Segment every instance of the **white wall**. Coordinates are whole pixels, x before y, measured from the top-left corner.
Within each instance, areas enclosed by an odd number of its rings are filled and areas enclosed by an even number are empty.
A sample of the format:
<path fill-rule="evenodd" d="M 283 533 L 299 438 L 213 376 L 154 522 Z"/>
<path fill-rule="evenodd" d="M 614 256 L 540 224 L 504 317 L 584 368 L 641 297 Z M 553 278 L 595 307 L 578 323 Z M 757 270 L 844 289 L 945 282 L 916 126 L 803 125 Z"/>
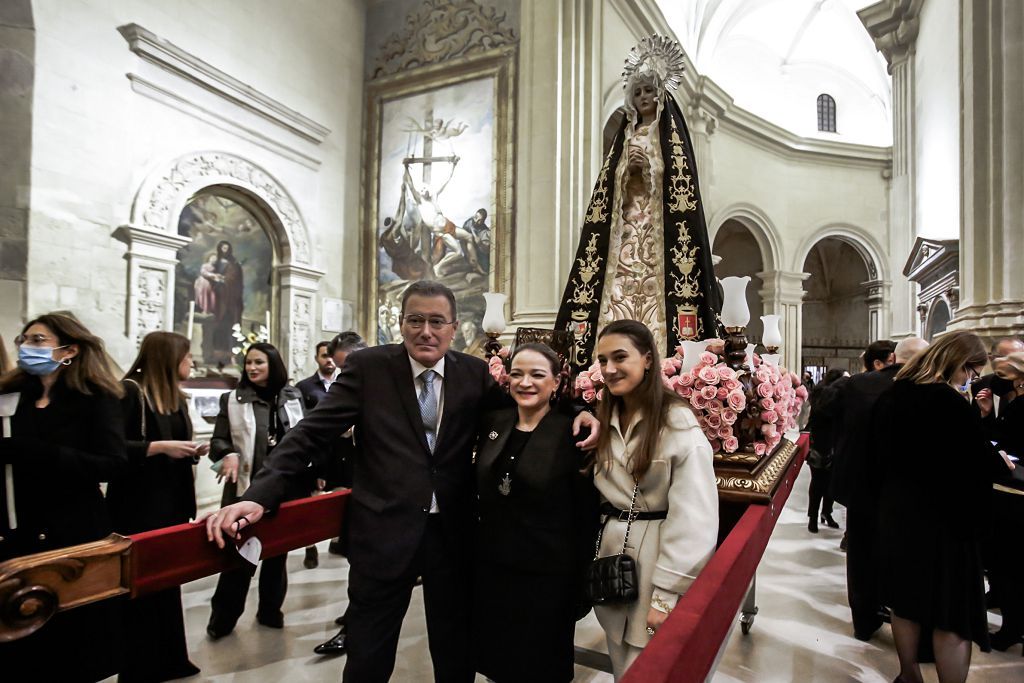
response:
<path fill-rule="evenodd" d="M 362 1 L 279 0 L 121 0 L 113 3 L 100 0 L 39 0 L 33 3 L 37 33 L 27 315 L 58 309 L 71 309 L 96 333 L 104 337 L 119 364 L 130 362 L 135 346 L 125 335 L 127 281 L 124 244 L 110 235 L 120 225 L 128 223 L 133 198 L 146 177 L 175 158 L 194 151 L 219 150 L 248 159 L 271 174 L 293 198 L 309 230 L 315 266 L 326 271 L 318 295 L 358 300 L 358 212 L 364 16 Z M 318 150 L 323 163 L 312 169 L 262 145 L 134 92 L 125 74 L 137 70 L 140 62 L 116 27 L 134 22 L 331 131 Z M 2 332 L 9 334 L 21 321 L 4 319 Z"/>
<path fill-rule="evenodd" d="M 960 233 L 961 156 L 960 151 L 960 73 L 959 0 L 927 0 L 922 8 L 914 62 L 915 82 L 914 86 L 915 100 L 914 143 L 916 176 L 915 181 L 915 233 L 922 236 L 945 239 L 958 238 Z"/>

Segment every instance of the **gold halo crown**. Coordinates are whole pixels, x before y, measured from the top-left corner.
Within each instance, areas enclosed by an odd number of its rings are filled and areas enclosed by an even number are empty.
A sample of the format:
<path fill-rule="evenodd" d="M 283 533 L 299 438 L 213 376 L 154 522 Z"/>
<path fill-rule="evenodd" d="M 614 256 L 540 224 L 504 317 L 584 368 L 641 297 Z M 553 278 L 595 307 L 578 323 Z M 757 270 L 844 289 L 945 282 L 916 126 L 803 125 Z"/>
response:
<path fill-rule="evenodd" d="M 674 92 L 681 83 L 685 64 L 684 52 L 678 42 L 662 35 L 656 34 L 642 39 L 640 43 L 632 48 L 626 58 L 622 75 L 624 88 L 628 88 L 635 80 L 653 75 L 662 86 Z"/>

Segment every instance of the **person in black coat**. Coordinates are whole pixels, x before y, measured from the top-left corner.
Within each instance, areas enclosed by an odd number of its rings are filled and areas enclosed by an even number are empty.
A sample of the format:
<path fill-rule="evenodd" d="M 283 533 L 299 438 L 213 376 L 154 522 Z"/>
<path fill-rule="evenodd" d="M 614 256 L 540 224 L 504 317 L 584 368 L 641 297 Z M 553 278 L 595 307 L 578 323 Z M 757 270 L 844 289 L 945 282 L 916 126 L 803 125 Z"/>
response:
<path fill-rule="evenodd" d="M 243 525 L 257 523 L 268 509 L 275 509 L 284 499 L 289 483 L 303 476 L 313 454 L 354 425 L 358 441 L 351 494 L 346 512 L 349 532 L 349 650 L 343 680 L 365 683 L 388 680 L 393 670 L 400 628 L 418 577 L 422 575 L 428 636 L 435 679 L 453 682 L 474 680 L 470 645 L 470 605 L 474 531 L 476 506 L 472 459 L 481 414 L 510 400 L 492 379 L 483 360 L 449 350 L 457 322 L 454 293 L 440 283 L 423 281 L 411 284 L 403 294 L 402 317 L 403 344 L 374 347 L 352 354 L 325 400 L 285 438 L 241 502 L 221 510 L 207 520 L 208 537 L 220 546 Z M 578 415 L 577 424 L 591 427 L 591 436 L 581 445 L 592 448 L 599 428 L 592 415 Z"/>
<path fill-rule="evenodd" d="M 830 492 L 830 481 L 833 455 L 835 412 L 832 406 L 841 384 L 840 380 L 849 378 L 848 373 L 838 367 L 829 370 L 810 396 L 811 408 L 807 426 L 810 433 L 810 450 L 807 457 L 807 463 L 811 473 L 809 488 L 808 529 L 811 533 L 818 533 L 818 516 L 820 511 L 821 522 L 832 528 L 838 528 L 838 524 L 832 516 L 833 502 Z"/>
<path fill-rule="evenodd" d="M 517 347 L 511 359 L 510 392 L 518 405 L 487 414 L 482 421 L 476 464 L 476 476 L 479 512 L 473 629 L 476 671 L 499 683 L 514 681 L 570 681 L 573 677 L 575 623 L 581 601 L 583 571 L 594 552 L 598 518 L 598 492 L 584 472 L 586 460 L 573 443 L 571 417 L 551 410 L 560 382 L 560 363 L 557 354 L 544 344 L 530 343 Z"/>
<path fill-rule="evenodd" d="M 6 483 L 0 487 L 0 561 L 99 540 L 113 531 L 99 485 L 119 475 L 127 465 L 123 421 L 119 399 L 123 391 L 111 372 L 102 341 L 70 316 L 49 313 L 29 322 L 17 339 L 19 368 L 0 377 L 0 409 L 4 438 L 0 439 L 0 466 Z M 51 681 L 95 681 L 117 673 L 122 632 L 116 603 L 106 601 L 55 614 L 39 631 L 17 640 L 0 644 L 0 669 L 8 679 Z"/>
<path fill-rule="evenodd" d="M 986 557 L 989 581 L 993 596 L 1002 613 L 1002 627 L 990 638 L 993 649 L 1004 650 L 1020 642 L 1024 634 L 1024 545 L 1021 541 L 1024 537 L 1024 477 L 1020 476 L 1021 469 L 1016 469 L 1012 480 L 994 485 L 990 538 L 988 540 Z M 1024 459 L 1024 352 L 1016 352 L 992 362 L 996 372 L 988 378 L 987 389 L 974 394 L 982 414 L 987 436 L 998 448 L 1019 459 L 1016 468 L 1024 467 L 1020 461 Z M 1000 396 L 998 412 L 995 407 L 993 396 Z"/>
<path fill-rule="evenodd" d="M 974 640 L 984 652 L 989 650 L 980 544 L 988 518 L 993 482 L 1009 477 L 1009 467 L 986 437 L 979 417 L 966 398 L 970 381 L 987 362 L 985 348 L 977 336 L 967 332 L 949 332 L 901 368 L 892 387 L 877 400 L 872 417 L 873 447 L 882 476 L 878 519 L 883 600 L 892 609 L 892 627 L 901 669 L 897 680 L 909 683 L 921 682 L 918 652 L 922 635 L 930 632 L 939 681 L 965 681 Z"/>
<path fill-rule="evenodd" d="M 158 331 L 149 333 L 143 340 L 137 357 L 122 381 L 125 391 L 122 401 L 127 442 L 128 468 L 108 485 L 107 500 L 115 532 L 127 535 L 185 523 L 196 515 L 193 465 L 209 451 L 209 445 L 192 441 L 192 425 L 180 382 L 188 379 L 192 364 L 189 339 L 180 334 Z M 189 660 L 179 586 L 128 601 L 125 607 L 126 637 L 125 658 L 119 681 L 164 681 L 198 674 L 200 670 Z"/>
<path fill-rule="evenodd" d="M 303 419 L 304 411 L 301 392 L 287 384 L 287 372 L 279 351 L 267 342 L 250 345 L 244 356 L 244 373 L 237 389 L 222 395 L 210 447 L 210 456 L 219 479 L 224 481 L 222 505 L 234 504 L 248 487 L 253 478 L 265 467 L 270 455 L 287 433 Z M 208 637 L 216 640 L 230 633 L 243 612 L 252 574 L 246 567 L 221 572 L 211 603 L 211 613 L 207 628 Z M 284 626 L 282 607 L 287 589 L 286 554 L 264 559 L 260 568 L 257 622 L 263 626 L 280 629 Z M 308 496 L 314 485 L 314 478 L 307 468 L 283 490 L 282 497 L 291 499 Z"/>
<path fill-rule="evenodd" d="M 834 500 L 846 507 L 847 569 L 847 589 L 854 635 L 859 640 L 868 641 L 881 625 L 885 614 L 878 586 L 877 543 L 876 539 L 879 472 L 869 466 L 871 459 L 869 440 L 873 408 L 879 397 L 891 387 L 895 376 L 902 366 L 929 345 L 920 337 L 908 337 L 897 344 L 893 353 L 895 363 L 877 370 L 857 374 L 842 384 L 831 407 L 835 416 L 833 462 L 831 489 Z"/>

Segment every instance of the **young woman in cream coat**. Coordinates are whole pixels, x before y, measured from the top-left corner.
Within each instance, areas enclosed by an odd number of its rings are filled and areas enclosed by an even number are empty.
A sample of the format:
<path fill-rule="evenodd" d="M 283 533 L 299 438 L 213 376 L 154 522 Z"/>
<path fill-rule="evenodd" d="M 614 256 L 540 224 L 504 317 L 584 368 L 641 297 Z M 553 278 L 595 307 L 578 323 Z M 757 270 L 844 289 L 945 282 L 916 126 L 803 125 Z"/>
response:
<path fill-rule="evenodd" d="M 599 606 L 595 610 L 606 635 L 615 678 L 621 677 L 653 636 L 715 550 L 718 528 L 718 501 L 711 446 L 703 434 L 691 409 L 664 388 L 660 375 L 660 360 L 650 331 L 644 324 L 622 319 L 606 326 L 598 338 L 598 359 L 606 384 L 606 393 L 597 410 L 602 426 L 595 472 L 595 484 L 603 498 L 602 514 L 603 528 L 600 557 L 621 553 L 627 524 L 617 511 L 629 511 L 636 476 L 640 483 L 635 505 L 641 516 L 632 523 L 626 552 L 637 561 L 640 597 L 632 604 Z"/>

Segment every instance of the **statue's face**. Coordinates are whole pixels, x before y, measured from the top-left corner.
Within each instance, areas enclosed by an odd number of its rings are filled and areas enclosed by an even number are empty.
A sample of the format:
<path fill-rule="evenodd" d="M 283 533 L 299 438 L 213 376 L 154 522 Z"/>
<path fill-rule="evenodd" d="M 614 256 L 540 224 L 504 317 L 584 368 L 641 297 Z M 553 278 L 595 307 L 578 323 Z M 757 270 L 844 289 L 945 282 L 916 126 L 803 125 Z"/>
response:
<path fill-rule="evenodd" d="M 632 103 L 640 118 L 644 120 L 650 120 L 654 115 L 656 111 L 657 101 L 657 91 L 653 84 L 649 82 L 640 82 L 634 86 L 632 94 Z"/>

